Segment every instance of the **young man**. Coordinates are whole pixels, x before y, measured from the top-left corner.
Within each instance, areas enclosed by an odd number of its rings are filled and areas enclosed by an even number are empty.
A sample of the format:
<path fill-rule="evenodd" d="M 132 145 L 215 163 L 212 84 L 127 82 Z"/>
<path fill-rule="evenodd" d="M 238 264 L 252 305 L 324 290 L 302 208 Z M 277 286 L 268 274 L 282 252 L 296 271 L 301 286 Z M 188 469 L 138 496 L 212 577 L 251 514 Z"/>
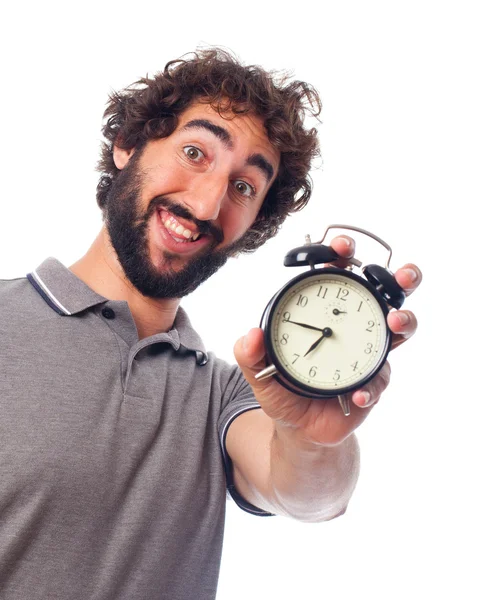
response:
<path fill-rule="evenodd" d="M 353 432 L 368 414 L 389 381 L 388 364 L 364 389 L 353 393 L 351 415 L 346 418 L 337 402 L 312 401 L 290 393 L 273 380 L 256 381 L 253 375 L 265 365 L 262 332 L 255 328 L 236 344 L 237 368 L 207 353 L 179 303 L 235 253 L 254 250 L 274 234 L 287 215 L 307 203 L 311 190 L 307 172 L 317 151 L 316 131 L 304 128 L 305 111 L 320 106 L 315 90 L 300 82 L 280 82 L 259 68 L 243 67 L 227 54 L 213 50 L 167 65 L 164 72 L 112 97 L 106 115 L 98 201 L 105 224 L 87 254 L 68 269 L 50 258 L 25 278 L 0 283 L 2 349 L 0 353 L 0 515 L 0 596 L 6 600 L 59 598 L 84 599 L 207 599 L 215 597 L 222 542 L 226 485 L 242 508 L 259 515 L 284 514 L 306 521 L 328 520 L 344 512 L 358 476 L 358 448 Z M 396 346 L 415 331 L 416 319 L 408 310 L 389 315 Z M 409 293 L 419 284 L 422 275 L 413 264 L 395 273 L 399 283 Z M 354 240 L 339 236 L 331 244 L 344 257 L 353 256 Z"/>

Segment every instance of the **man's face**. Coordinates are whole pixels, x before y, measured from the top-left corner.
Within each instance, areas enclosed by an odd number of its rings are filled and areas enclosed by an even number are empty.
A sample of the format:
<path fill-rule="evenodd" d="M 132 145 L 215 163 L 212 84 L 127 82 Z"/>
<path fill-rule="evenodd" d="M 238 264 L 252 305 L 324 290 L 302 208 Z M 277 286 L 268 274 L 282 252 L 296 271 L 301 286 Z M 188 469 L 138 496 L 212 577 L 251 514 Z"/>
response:
<path fill-rule="evenodd" d="M 124 272 L 133 285 L 144 295 L 156 298 L 178 298 L 188 294 L 226 262 L 227 258 L 239 249 L 245 233 L 253 223 L 278 170 L 280 155 L 268 139 L 261 120 L 252 115 L 221 117 L 210 105 L 196 102 L 181 114 L 176 130 L 168 137 L 149 141 L 139 153 L 128 152 L 115 147 L 115 164 L 122 170 L 109 194 L 105 214 L 106 225 L 113 245 Z"/>

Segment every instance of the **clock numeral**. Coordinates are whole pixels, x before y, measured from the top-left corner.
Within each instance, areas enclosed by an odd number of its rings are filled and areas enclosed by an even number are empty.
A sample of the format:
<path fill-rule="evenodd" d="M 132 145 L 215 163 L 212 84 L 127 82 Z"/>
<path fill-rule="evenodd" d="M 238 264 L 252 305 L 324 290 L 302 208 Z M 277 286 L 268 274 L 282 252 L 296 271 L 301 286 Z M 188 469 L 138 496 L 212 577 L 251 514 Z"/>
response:
<path fill-rule="evenodd" d="M 333 379 L 334 381 L 338 381 L 340 378 L 340 370 L 336 370 L 334 374 Z"/>
<path fill-rule="evenodd" d="M 340 287 L 336 296 L 338 299 L 345 301 L 347 296 L 349 295 L 349 290 L 344 289 L 341 287 Z"/>
<path fill-rule="evenodd" d="M 353 371 L 356 371 L 357 370 L 358 362 L 357 360 L 356 362 L 351 365 L 353 369 Z"/>
<path fill-rule="evenodd" d="M 370 354 L 372 352 L 373 344 L 371 343 L 367 343 L 367 347 L 364 352 L 366 353 L 364 354 Z"/>
<path fill-rule="evenodd" d="M 317 296 L 323 299 L 325 299 L 326 295 L 329 289 L 320 285 L 319 290 Z"/>
<path fill-rule="evenodd" d="M 309 376 L 313 378 L 315 377 L 317 372 L 317 368 L 316 366 L 312 366 L 309 372 Z"/>
<path fill-rule="evenodd" d="M 289 335 L 288 333 L 284 333 L 282 336 L 282 338 L 280 340 L 280 344 L 282 345 L 286 345 L 288 343 Z"/>
<path fill-rule="evenodd" d="M 359 306 L 357 310 L 357 312 L 360 312 L 363 302 L 364 301 L 361 301 Z"/>
<path fill-rule="evenodd" d="M 283 315 L 283 322 L 288 322 L 290 320 L 291 316 L 290 312 L 284 312 Z"/>
<path fill-rule="evenodd" d="M 367 326 L 366 331 L 371 332 L 373 331 L 373 328 L 375 324 L 375 322 L 370 320 L 369 322 L 368 320 L 368 328 Z"/>
<path fill-rule="evenodd" d="M 304 307 L 307 305 L 308 301 L 308 297 L 303 295 L 299 294 L 298 301 L 297 299 L 296 305 L 303 307 Z"/>
<path fill-rule="evenodd" d="M 300 359 L 300 355 L 296 354 L 292 354 L 294 355 L 292 356 L 296 358 L 292 361 L 292 364 L 295 364 L 298 359 L 299 357 Z"/>

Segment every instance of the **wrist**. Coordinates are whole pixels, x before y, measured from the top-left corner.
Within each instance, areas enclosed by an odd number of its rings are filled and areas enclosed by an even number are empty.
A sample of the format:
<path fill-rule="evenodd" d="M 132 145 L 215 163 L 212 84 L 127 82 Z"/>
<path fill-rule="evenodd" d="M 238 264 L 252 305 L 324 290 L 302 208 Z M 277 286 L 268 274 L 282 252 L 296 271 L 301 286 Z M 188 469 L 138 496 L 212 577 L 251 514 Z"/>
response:
<path fill-rule="evenodd" d="M 275 425 L 271 454 L 271 481 L 275 506 L 280 507 L 275 511 L 304 520 L 317 521 L 326 520 L 343 513 L 357 481 L 359 469 L 359 456 L 356 436 L 352 435 L 338 444 L 321 444 L 309 439 L 299 429 L 280 425 Z"/>
<path fill-rule="evenodd" d="M 293 446 L 302 451 L 311 451 L 315 452 L 328 449 L 337 448 L 341 446 L 346 442 L 353 432 L 348 432 L 347 435 L 338 435 L 331 441 L 330 439 L 325 442 L 315 438 L 307 432 L 304 428 L 275 421 L 274 424 L 274 436 L 283 444 Z"/>

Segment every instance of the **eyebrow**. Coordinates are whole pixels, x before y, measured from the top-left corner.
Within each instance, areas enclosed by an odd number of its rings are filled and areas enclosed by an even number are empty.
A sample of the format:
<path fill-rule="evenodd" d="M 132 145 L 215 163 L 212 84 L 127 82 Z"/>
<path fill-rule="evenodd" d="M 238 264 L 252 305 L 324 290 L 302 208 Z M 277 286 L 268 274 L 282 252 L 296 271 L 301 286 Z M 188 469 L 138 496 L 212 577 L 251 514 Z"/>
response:
<path fill-rule="evenodd" d="M 228 150 L 233 151 L 233 140 L 229 131 L 222 127 L 217 125 L 206 119 L 195 119 L 186 123 L 182 129 L 183 130 L 194 129 L 204 129 L 209 131 L 219 139 Z M 274 168 L 266 158 L 259 153 L 254 153 L 247 159 L 246 164 L 258 168 L 264 175 L 268 183 L 271 180 L 274 174 Z"/>
<path fill-rule="evenodd" d="M 273 178 L 274 170 L 272 166 L 261 154 L 257 153 L 252 155 L 247 159 L 247 164 L 259 168 L 264 174 L 267 181 L 268 182 Z"/>
<path fill-rule="evenodd" d="M 197 119 L 188 121 L 182 129 L 184 130 L 193 129 L 206 129 L 217 137 L 224 144 L 227 149 L 232 150 L 233 148 L 233 142 L 232 138 L 230 134 L 226 129 L 215 124 L 208 120 L 202 119 Z"/>

